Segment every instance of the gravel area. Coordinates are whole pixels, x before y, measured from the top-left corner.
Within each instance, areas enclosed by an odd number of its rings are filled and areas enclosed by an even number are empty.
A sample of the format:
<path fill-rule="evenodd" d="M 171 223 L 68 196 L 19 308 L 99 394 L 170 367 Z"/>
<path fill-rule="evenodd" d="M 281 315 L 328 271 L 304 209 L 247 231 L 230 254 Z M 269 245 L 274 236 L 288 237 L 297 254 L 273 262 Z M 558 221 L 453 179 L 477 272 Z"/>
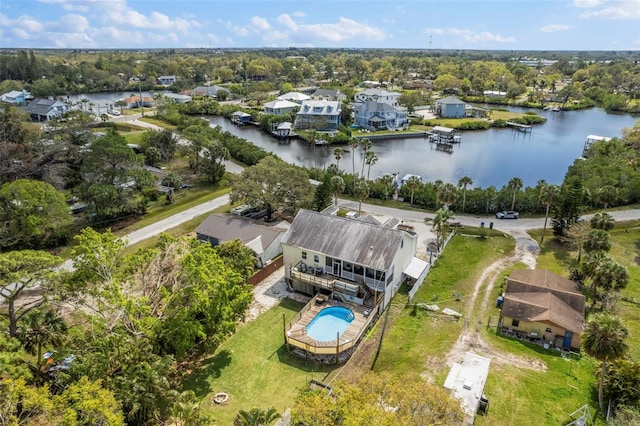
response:
<path fill-rule="evenodd" d="M 246 316 L 245 322 L 249 322 L 255 319 L 262 313 L 279 303 L 282 298 L 289 298 L 304 303 L 309 301 L 310 297 L 291 290 L 287 287 L 284 276 L 284 266 L 273 273 L 254 288 L 254 300 L 251 305 Z"/>

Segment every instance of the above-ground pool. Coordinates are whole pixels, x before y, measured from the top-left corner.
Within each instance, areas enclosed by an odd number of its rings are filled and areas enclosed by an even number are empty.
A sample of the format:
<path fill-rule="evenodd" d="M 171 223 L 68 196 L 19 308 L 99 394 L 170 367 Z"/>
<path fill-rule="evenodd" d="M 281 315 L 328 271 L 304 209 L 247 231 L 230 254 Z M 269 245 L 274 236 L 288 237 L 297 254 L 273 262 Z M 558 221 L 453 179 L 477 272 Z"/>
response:
<path fill-rule="evenodd" d="M 320 342 L 324 342 L 336 340 L 338 334 L 342 335 L 354 318 L 353 312 L 349 309 L 342 307 L 327 307 L 319 312 L 307 326 L 306 331 L 307 335 L 313 339 Z"/>

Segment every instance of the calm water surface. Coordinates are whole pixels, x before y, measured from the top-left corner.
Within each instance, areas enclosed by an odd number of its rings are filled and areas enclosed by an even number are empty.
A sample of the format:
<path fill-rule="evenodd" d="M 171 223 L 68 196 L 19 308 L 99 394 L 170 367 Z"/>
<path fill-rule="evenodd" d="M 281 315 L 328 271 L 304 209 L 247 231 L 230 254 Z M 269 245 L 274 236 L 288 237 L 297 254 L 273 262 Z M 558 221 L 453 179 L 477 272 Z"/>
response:
<path fill-rule="evenodd" d="M 371 169 L 371 179 L 386 173 L 399 172 L 401 177 L 408 173 L 421 175 L 427 181 L 440 180 L 456 184 L 461 176 L 470 176 L 476 186 L 484 187 L 491 186 L 501 187 L 514 177 L 519 177 L 526 186 L 534 186 L 541 178 L 550 183 L 561 184 L 568 167 L 581 155 L 586 136 L 590 134 L 612 137 L 621 137 L 623 127 L 632 127 L 638 118 L 630 115 L 606 114 L 603 109 L 593 108 L 588 110 L 555 112 L 538 110 L 533 111 L 547 118 L 547 123 L 534 126 L 532 132 L 526 134 L 510 129 L 492 129 L 484 131 L 462 132 L 462 143 L 454 148 L 453 153 L 444 153 L 436 150 L 422 138 L 399 139 L 373 142 L 373 148 L 379 160 Z M 296 140 L 283 143 L 252 126 L 236 127 L 228 120 L 221 117 L 209 117 L 210 122 L 275 154 L 286 161 L 308 167 L 326 167 L 335 162 L 332 152 L 334 147 L 309 147 L 306 143 Z M 340 162 L 340 169 L 352 173 L 352 158 L 350 152 L 346 152 Z M 362 153 L 357 149 L 355 161 L 357 171 L 361 171 Z M 524 108 L 510 108 L 511 111 L 522 112 L 529 111 Z M 345 151 L 351 150 L 348 146 L 342 146 Z"/>

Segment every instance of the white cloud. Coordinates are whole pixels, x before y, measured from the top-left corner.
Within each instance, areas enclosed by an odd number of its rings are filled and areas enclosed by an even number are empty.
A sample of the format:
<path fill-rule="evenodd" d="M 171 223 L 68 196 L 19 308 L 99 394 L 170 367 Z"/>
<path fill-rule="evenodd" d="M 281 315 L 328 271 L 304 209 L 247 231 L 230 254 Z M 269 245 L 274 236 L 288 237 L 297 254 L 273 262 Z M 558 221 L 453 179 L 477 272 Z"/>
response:
<path fill-rule="evenodd" d="M 337 22 L 331 23 L 308 24 L 296 22 L 289 14 L 284 14 L 277 17 L 277 22 L 281 24 L 285 27 L 281 34 L 278 34 L 279 38 L 285 38 L 284 35 L 292 42 L 302 46 L 303 43 L 312 44 L 323 41 L 334 43 L 343 42 L 350 40 L 377 41 L 383 40 L 388 37 L 383 30 L 354 20 L 349 18 L 340 17 Z M 268 37 L 273 37 L 272 33 L 265 36 Z"/>
<path fill-rule="evenodd" d="M 595 7 L 601 4 L 603 2 L 600 0 L 574 0 L 574 6 L 581 8 L 588 8 Z"/>
<path fill-rule="evenodd" d="M 306 15 L 305 13 L 301 11 L 299 11 L 291 13 L 291 16 L 300 17 L 305 17 Z"/>
<path fill-rule="evenodd" d="M 228 21 L 224 24 L 228 29 L 238 35 L 243 37 L 251 35 L 250 34 L 250 32 L 248 28 L 244 26 L 234 25 L 232 22 Z"/>
<path fill-rule="evenodd" d="M 547 33 L 551 33 L 559 31 L 563 31 L 570 30 L 572 27 L 568 25 L 562 24 L 550 24 L 552 25 L 548 25 L 541 28 L 541 31 Z"/>
<path fill-rule="evenodd" d="M 219 43 L 221 38 L 216 35 L 211 33 L 207 33 L 206 36 L 211 42 Z"/>
<path fill-rule="evenodd" d="M 601 7 L 596 6 L 591 8 L 592 10 L 579 14 L 581 18 L 619 19 L 640 19 L 640 0 L 627 0 L 623 1 L 610 1 L 601 3 Z"/>
<path fill-rule="evenodd" d="M 266 31 L 270 29 L 271 27 L 266 19 L 261 17 L 255 16 L 254 15 L 251 19 L 251 23 L 254 28 L 259 30 L 262 31 Z"/>
<path fill-rule="evenodd" d="M 472 43 L 489 43 L 493 42 L 502 43 L 516 43 L 516 38 L 512 36 L 505 36 L 485 31 L 481 32 L 477 32 L 470 29 L 452 28 L 427 28 L 426 31 L 429 34 L 441 35 L 448 34 L 461 37 L 464 41 Z"/>

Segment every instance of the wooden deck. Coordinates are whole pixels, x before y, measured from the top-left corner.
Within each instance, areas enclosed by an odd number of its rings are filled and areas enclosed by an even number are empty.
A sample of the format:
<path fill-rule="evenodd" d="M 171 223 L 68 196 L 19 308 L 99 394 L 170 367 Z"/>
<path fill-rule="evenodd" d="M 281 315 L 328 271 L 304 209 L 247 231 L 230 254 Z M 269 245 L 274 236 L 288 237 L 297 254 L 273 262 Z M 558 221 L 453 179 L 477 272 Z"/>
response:
<path fill-rule="evenodd" d="M 298 316 L 285 327 L 286 343 L 304 350 L 310 353 L 315 354 L 335 355 L 353 347 L 357 343 L 364 333 L 373 319 L 374 315 L 374 310 L 363 306 L 348 304 L 332 301 L 325 301 L 319 302 L 320 299 L 314 297 L 300 312 Z M 330 341 L 320 342 L 310 337 L 306 334 L 306 328 L 321 310 L 334 306 L 339 306 L 349 308 L 354 314 L 354 318 L 347 328 L 337 341 L 336 339 Z"/>

